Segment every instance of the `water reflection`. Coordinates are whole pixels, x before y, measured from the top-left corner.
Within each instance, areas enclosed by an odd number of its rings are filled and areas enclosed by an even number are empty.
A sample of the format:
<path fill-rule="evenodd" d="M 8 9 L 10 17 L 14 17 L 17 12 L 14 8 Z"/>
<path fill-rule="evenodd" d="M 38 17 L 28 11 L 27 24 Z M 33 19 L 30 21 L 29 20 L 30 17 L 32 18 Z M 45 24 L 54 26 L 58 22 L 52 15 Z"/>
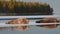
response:
<path fill-rule="evenodd" d="M 8 30 L 12 30 L 10 31 L 16 30 L 23 31 L 24 30 L 28 30 L 28 28 L 24 29 L 20 27 L 22 26 L 17 26 L 13 27 L 0 27 L 0 31 L 3 30 L 1 31 Z M 17 28 L 16 29 L 16 27 L 17 27 Z"/>
<path fill-rule="evenodd" d="M 1 30 L 11 30 L 12 32 L 13 30 L 19 30 L 19 31 L 29 30 L 30 31 L 30 30 L 35 30 L 35 29 L 38 30 L 38 29 L 41 30 L 42 29 L 42 30 L 51 30 L 47 28 L 37 27 L 37 26 L 15 26 L 15 27 L 0 27 L 0 32 Z M 33 25 L 35 22 L 34 21 L 37 21 L 37 19 L 36 20 L 29 20 L 30 24 L 32 23 Z M 0 20 L 0 22 L 7 22 L 8 21 L 8 22 L 12 20 Z M 59 28 L 59 27 L 53 28 L 53 30 Z M 52 30 L 52 29 L 51 29 Z"/>

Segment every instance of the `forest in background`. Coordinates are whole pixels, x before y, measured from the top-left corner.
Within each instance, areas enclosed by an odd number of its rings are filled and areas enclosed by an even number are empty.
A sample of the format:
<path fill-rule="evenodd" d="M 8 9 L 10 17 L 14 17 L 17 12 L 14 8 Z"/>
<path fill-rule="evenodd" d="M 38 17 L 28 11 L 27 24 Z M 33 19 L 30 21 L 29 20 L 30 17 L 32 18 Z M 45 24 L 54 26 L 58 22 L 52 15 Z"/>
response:
<path fill-rule="evenodd" d="M 7 1 L 3 0 L 5 1 L 0 1 L 0 13 L 12 13 L 17 14 L 15 13 L 24 14 L 22 15 L 27 14 L 32 14 L 35 13 L 33 14 L 45 15 L 43 14 L 49 15 L 53 14 L 53 8 L 51 8 L 49 4 L 40 2 L 30 2 L 18 1 L 18 2 L 14 0 L 8 1 Z"/>

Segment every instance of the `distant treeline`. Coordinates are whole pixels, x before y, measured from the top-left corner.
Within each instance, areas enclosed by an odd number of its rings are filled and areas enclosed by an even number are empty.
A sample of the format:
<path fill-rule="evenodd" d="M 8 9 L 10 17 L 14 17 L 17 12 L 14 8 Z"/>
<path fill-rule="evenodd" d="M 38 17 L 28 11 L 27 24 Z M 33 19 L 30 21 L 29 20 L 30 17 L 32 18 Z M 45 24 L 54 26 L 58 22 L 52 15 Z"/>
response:
<path fill-rule="evenodd" d="M 22 2 L 10 1 L 9 2 L 5 1 L 0 1 L 0 13 L 29 13 L 27 14 L 32 13 L 42 13 L 46 14 L 44 13 L 51 14 L 52 14 L 53 10 L 50 6 L 49 4 L 45 3 L 33 2 Z"/>

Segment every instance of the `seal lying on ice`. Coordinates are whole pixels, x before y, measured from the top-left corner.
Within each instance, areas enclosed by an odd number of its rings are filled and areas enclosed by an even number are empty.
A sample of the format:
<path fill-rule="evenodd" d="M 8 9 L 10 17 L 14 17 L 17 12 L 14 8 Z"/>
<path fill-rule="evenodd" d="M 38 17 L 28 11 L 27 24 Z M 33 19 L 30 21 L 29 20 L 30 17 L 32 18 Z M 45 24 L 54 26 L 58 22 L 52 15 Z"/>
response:
<path fill-rule="evenodd" d="M 29 24 L 29 23 L 28 19 L 19 18 L 19 19 L 12 20 L 6 23 L 7 24 Z M 23 30 L 28 29 L 30 27 L 28 26 L 14 26 L 10 28 L 13 28 L 11 29 Z"/>
<path fill-rule="evenodd" d="M 60 20 L 58 20 L 55 18 L 44 18 L 42 19 L 38 20 L 40 21 L 36 21 L 36 23 L 55 23 L 60 22 Z M 48 28 L 57 28 L 55 27 L 59 26 L 59 24 L 53 24 L 49 25 L 36 25 L 38 26 Z"/>

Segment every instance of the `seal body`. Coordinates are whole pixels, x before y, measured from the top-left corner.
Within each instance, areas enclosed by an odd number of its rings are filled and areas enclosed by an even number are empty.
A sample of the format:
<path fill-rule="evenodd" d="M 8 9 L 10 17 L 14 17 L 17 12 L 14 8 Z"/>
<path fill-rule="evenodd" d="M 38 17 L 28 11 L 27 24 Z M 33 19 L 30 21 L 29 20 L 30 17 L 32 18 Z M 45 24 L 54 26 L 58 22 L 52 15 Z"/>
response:
<path fill-rule="evenodd" d="M 12 20 L 6 23 L 7 24 L 29 24 L 29 23 L 28 19 L 19 19 L 21 18 L 13 20 Z M 14 26 L 10 28 L 13 28 L 11 29 L 23 30 L 28 29 L 30 27 L 28 26 Z"/>
<path fill-rule="evenodd" d="M 55 23 L 60 22 L 60 21 L 55 18 L 44 18 L 38 21 L 35 22 L 37 23 Z M 48 28 L 55 28 L 60 24 L 53 24 L 49 25 L 39 25 L 37 26 Z"/>

